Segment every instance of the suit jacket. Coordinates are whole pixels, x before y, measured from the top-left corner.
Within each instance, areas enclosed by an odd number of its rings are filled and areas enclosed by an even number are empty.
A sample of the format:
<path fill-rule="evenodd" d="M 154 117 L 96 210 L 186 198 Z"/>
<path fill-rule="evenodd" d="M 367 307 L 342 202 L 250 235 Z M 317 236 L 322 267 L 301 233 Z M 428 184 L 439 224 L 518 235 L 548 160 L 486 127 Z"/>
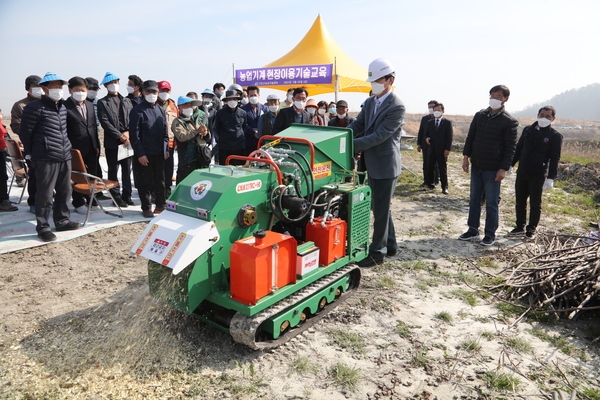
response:
<path fill-rule="evenodd" d="M 295 123 L 295 119 L 297 114 L 296 109 L 294 106 L 286 108 L 280 110 L 276 118 L 273 126 L 272 135 L 275 135 L 291 126 L 292 123 Z M 310 124 L 312 118 L 310 114 L 304 109 L 301 111 L 302 119 L 301 124 Z"/>
<path fill-rule="evenodd" d="M 97 115 L 104 132 L 104 147 L 107 149 L 117 150 L 119 145 L 121 144 L 120 137 L 123 131 L 127 131 L 129 126 L 129 117 L 133 106 L 130 100 L 119 94 L 120 100 L 120 110 L 117 109 L 114 102 L 110 98 L 110 94 L 97 101 Z M 121 129 L 119 122 L 119 113 L 122 112 L 124 117 L 124 129 Z"/>
<path fill-rule="evenodd" d="M 435 121 L 435 117 L 427 122 L 425 137 L 430 139 L 431 144 L 428 149 L 429 153 L 434 152 L 437 154 L 442 154 L 446 150 L 450 151 L 451 149 L 453 138 L 453 132 L 452 121 L 442 118 L 438 127 L 436 129 Z"/>
<path fill-rule="evenodd" d="M 375 96 L 370 97 L 366 100 L 362 109 L 355 121 L 348 126 L 354 132 L 354 153 L 363 153 L 363 157 L 369 176 L 375 179 L 390 179 L 399 176 L 401 172 L 400 139 L 401 129 L 404 123 L 405 107 L 402 101 L 392 91 L 379 107 L 375 115 Z"/>
<path fill-rule="evenodd" d="M 425 134 L 427 123 L 429 120 L 433 118 L 433 116 L 428 114 L 421 118 L 417 139 L 417 145 L 422 147 L 420 148 L 425 149 L 426 149 L 428 145 L 425 141 Z"/>
<path fill-rule="evenodd" d="M 83 101 L 86 108 L 86 118 L 83 117 L 78 109 L 76 104 L 71 96 L 63 102 L 67 110 L 67 134 L 73 148 L 80 150 L 83 156 L 91 154 L 96 155 L 99 148 L 99 143 L 98 132 L 93 104 L 89 101 Z"/>

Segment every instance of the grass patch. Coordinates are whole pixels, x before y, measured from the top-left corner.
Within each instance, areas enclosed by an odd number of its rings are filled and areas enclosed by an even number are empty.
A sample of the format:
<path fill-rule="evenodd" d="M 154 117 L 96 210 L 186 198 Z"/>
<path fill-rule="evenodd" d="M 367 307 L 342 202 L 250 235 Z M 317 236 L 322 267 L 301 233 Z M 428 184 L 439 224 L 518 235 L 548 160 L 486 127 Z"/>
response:
<path fill-rule="evenodd" d="M 410 362 L 411 365 L 415 367 L 421 368 L 431 363 L 431 359 L 427 356 L 427 354 L 429 350 L 427 347 L 424 347 L 419 349 L 415 349 L 412 355 Z"/>
<path fill-rule="evenodd" d="M 483 379 L 490 388 L 502 392 L 515 391 L 519 387 L 520 383 L 519 379 L 504 373 L 492 372 L 488 372 L 483 375 Z"/>
<path fill-rule="evenodd" d="M 510 348 L 520 353 L 525 354 L 532 354 L 533 352 L 533 347 L 524 339 L 517 337 L 512 337 L 514 338 L 509 338 L 505 340 L 505 345 Z"/>
<path fill-rule="evenodd" d="M 380 289 L 386 290 L 390 290 L 394 289 L 397 285 L 397 283 L 392 277 L 388 276 L 382 276 L 378 279 L 377 286 Z"/>
<path fill-rule="evenodd" d="M 441 312 L 434 314 L 434 316 L 435 318 L 447 323 L 451 323 L 452 321 L 452 317 L 450 313 L 446 311 L 441 311 Z"/>
<path fill-rule="evenodd" d="M 579 348 L 575 345 L 560 335 L 551 335 L 545 332 L 539 328 L 534 328 L 530 330 L 531 334 L 542 340 L 551 344 L 557 348 L 562 352 L 567 355 L 576 357 L 583 361 L 588 361 L 589 359 L 588 355 L 584 350 Z"/>
<path fill-rule="evenodd" d="M 450 292 L 450 294 L 460 299 L 466 303 L 471 306 L 475 306 L 477 303 L 477 301 L 473 292 L 463 289 L 455 289 Z"/>
<path fill-rule="evenodd" d="M 493 332 L 489 331 L 482 331 L 478 334 L 482 337 L 489 341 L 493 340 L 495 336 L 495 335 Z"/>
<path fill-rule="evenodd" d="M 335 344 L 341 348 L 346 349 L 354 353 L 364 354 L 366 346 L 364 338 L 359 334 L 345 330 L 337 329 L 335 330 L 331 330 L 330 333 Z"/>
<path fill-rule="evenodd" d="M 398 320 L 397 321 L 396 327 L 396 331 L 401 337 L 405 338 L 409 338 L 412 335 L 410 329 L 410 327 L 402 321 Z"/>
<path fill-rule="evenodd" d="M 315 375 L 319 372 L 319 367 L 318 363 L 312 361 L 310 357 L 306 356 L 298 355 L 294 361 L 290 364 L 290 370 L 297 373 L 301 375 L 306 375 L 310 373 Z"/>
<path fill-rule="evenodd" d="M 524 312 L 526 308 L 524 307 L 514 305 L 503 302 L 500 302 L 495 304 L 495 305 L 503 315 L 503 316 L 508 318 L 511 317 L 515 317 L 519 316 Z"/>
<path fill-rule="evenodd" d="M 600 400 L 600 390 L 585 387 L 585 388 L 580 389 L 579 392 L 581 395 L 586 396 L 587 399 L 594 400 Z"/>
<path fill-rule="evenodd" d="M 477 265 L 480 267 L 485 268 L 497 269 L 501 266 L 496 262 L 494 258 L 490 257 L 482 257 L 477 261 Z"/>
<path fill-rule="evenodd" d="M 407 261 L 402 263 L 402 268 L 404 269 L 416 271 L 417 270 L 424 270 L 428 268 L 429 266 L 430 265 L 426 262 L 419 260 L 417 261 Z"/>
<path fill-rule="evenodd" d="M 342 362 L 338 362 L 327 369 L 328 374 L 331 379 L 338 385 L 342 387 L 351 391 L 355 391 L 359 382 L 362 378 L 361 373 L 359 369 L 350 367 Z"/>
<path fill-rule="evenodd" d="M 468 339 L 460 343 L 459 348 L 471 353 L 477 353 L 481 350 L 481 346 L 478 341 L 479 340 L 472 339 Z"/>

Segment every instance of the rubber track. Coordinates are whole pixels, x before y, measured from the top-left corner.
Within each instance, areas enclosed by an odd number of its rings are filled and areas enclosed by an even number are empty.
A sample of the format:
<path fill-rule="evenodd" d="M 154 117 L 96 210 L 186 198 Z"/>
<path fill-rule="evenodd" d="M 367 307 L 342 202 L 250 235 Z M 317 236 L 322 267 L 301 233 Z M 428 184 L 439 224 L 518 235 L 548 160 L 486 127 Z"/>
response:
<path fill-rule="evenodd" d="M 355 265 L 347 265 L 329 275 L 324 277 L 310 285 L 295 293 L 291 296 L 272 306 L 250 317 L 238 312 L 233 316 L 229 328 L 229 332 L 235 341 L 256 350 L 264 350 L 276 347 L 282 344 L 303 332 L 312 326 L 345 300 L 345 298 L 353 295 L 360 282 L 360 268 Z M 353 278 L 347 291 L 343 293 L 334 301 L 328 304 L 315 315 L 293 328 L 277 339 L 273 340 L 256 342 L 256 334 L 262 323 L 271 318 L 293 307 L 298 303 L 302 301 L 340 279 L 346 275 L 358 273 L 358 276 Z"/>

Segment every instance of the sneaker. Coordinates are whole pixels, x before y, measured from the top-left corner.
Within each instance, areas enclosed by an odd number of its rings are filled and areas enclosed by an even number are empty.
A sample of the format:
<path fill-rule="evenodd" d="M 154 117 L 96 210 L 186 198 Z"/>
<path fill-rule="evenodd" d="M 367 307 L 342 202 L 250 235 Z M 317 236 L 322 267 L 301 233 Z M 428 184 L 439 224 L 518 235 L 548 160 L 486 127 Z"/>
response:
<path fill-rule="evenodd" d="M 65 231 L 75 230 L 81 227 L 82 226 L 80 223 L 72 221 L 70 221 L 65 224 L 59 227 L 56 227 L 56 231 L 60 232 Z"/>
<path fill-rule="evenodd" d="M 58 238 L 56 236 L 53 232 L 49 231 L 42 231 L 37 234 L 40 239 L 45 242 L 49 242 L 54 241 Z"/>
<path fill-rule="evenodd" d="M 487 236 L 486 235 L 480 243 L 480 245 L 488 247 L 493 245 L 495 243 L 495 239 L 490 238 L 492 237 Z"/>
<path fill-rule="evenodd" d="M 536 234 L 536 233 L 537 232 L 528 230 L 525 234 L 525 235 L 527 239 L 531 239 L 535 238 Z"/>
<path fill-rule="evenodd" d="M 88 211 L 88 207 L 86 205 L 82 205 L 78 207 L 75 207 L 75 212 L 82 215 L 86 215 Z"/>
<path fill-rule="evenodd" d="M 460 235 L 458 239 L 461 240 L 465 241 L 476 240 L 480 238 L 479 232 L 478 231 L 474 231 L 470 229 L 464 233 Z"/>
<path fill-rule="evenodd" d="M 9 200 L 2 200 L 0 203 L 0 212 L 11 212 L 18 211 L 18 207 L 11 204 Z"/>
<path fill-rule="evenodd" d="M 524 228 L 516 227 L 507 234 L 510 236 L 515 236 L 524 234 L 525 232 Z"/>
<path fill-rule="evenodd" d="M 442 191 L 442 192 L 444 195 L 448 195 L 449 193 L 449 192 L 447 188 L 443 188 Z"/>
<path fill-rule="evenodd" d="M 148 218 L 153 218 L 154 216 L 154 212 L 153 214 L 152 210 L 143 210 L 142 213 L 143 217 Z"/>

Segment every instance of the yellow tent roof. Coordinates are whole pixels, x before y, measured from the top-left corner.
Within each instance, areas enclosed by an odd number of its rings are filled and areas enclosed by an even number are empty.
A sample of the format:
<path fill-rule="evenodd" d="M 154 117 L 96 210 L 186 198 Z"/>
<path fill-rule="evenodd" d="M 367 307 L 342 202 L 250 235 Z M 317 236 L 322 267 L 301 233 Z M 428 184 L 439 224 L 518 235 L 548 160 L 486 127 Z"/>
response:
<path fill-rule="evenodd" d="M 282 57 L 264 66 L 264 68 L 272 67 L 320 64 L 334 64 L 334 78 L 331 84 L 313 84 L 303 85 L 308 91 L 310 96 L 335 92 L 335 75 L 337 67 L 338 83 L 338 92 L 357 92 L 368 93 L 371 89 L 370 84 L 366 82 L 367 71 L 349 57 L 335 41 L 327 29 L 319 15 L 306 35 L 292 50 Z M 270 86 L 267 88 L 286 91 L 295 85 L 286 86 Z"/>

